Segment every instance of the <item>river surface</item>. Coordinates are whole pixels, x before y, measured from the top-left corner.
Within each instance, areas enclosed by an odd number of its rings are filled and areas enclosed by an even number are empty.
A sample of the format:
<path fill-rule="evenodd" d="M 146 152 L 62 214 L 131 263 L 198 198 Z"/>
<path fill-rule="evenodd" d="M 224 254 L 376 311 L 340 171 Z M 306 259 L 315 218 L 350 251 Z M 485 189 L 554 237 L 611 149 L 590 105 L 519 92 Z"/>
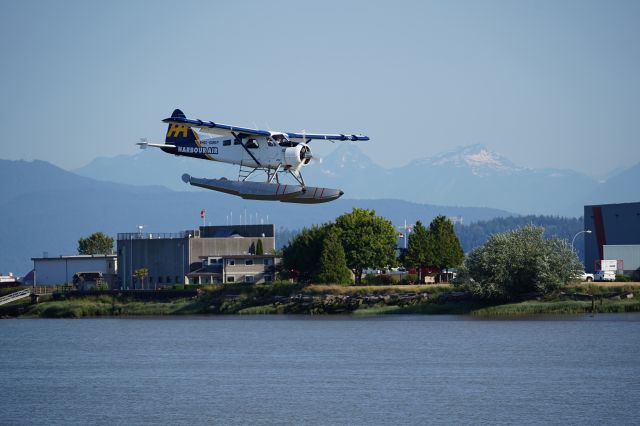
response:
<path fill-rule="evenodd" d="M 640 424 L 640 314 L 603 315 L 490 320 L 456 316 L 391 316 L 362 319 L 343 317 L 218 317 L 56 320 L 0 320 L 0 424 L 83 425 L 92 424 L 117 425 L 148 424 L 196 425 L 205 424 L 520 424 Z"/>

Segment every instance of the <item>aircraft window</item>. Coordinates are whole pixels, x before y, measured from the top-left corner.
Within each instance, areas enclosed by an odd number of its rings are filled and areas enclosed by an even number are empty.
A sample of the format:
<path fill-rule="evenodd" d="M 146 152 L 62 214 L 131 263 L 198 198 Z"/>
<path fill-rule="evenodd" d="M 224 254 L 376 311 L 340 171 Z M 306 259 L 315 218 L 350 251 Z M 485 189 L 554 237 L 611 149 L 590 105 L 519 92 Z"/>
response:
<path fill-rule="evenodd" d="M 254 149 L 258 148 L 259 147 L 258 142 L 254 139 L 249 139 L 246 144 L 247 148 Z"/>
<path fill-rule="evenodd" d="M 291 147 L 296 146 L 296 143 L 289 141 L 283 141 L 279 143 L 280 146 L 285 147 Z"/>
<path fill-rule="evenodd" d="M 224 140 L 223 143 L 224 146 L 228 146 L 231 145 L 231 140 Z"/>
<path fill-rule="evenodd" d="M 241 143 L 237 140 L 234 140 L 233 144 L 235 145 L 239 145 Z"/>

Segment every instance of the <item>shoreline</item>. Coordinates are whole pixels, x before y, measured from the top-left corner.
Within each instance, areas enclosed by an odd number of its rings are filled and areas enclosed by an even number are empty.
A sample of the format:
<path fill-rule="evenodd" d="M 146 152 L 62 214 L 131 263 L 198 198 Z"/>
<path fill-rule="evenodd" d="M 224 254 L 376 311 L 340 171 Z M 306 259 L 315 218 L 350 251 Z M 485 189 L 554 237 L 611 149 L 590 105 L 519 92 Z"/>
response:
<path fill-rule="evenodd" d="M 476 318 L 542 315 L 602 314 L 640 312 L 640 283 L 592 284 L 578 284 L 566 287 L 562 292 L 509 303 L 495 303 L 474 299 L 448 285 L 400 286 L 353 286 L 307 285 L 288 283 L 280 283 L 267 286 L 248 286 L 236 285 L 199 288 L 195 294 L 192 289 L 188 297 L 180 297 L 181 293 L 177 292 L 170 298 L 161 292 L 157 292 L 157 298 L 150 297 L 149 293 L 115 292 L 59 293 L 41 298 L 39 303 L 31 304 L 28 299 L 0 306 L 0 318 L 32 318 L 139 317 L 152 316 L 158 317 L 219 316 L 301 315 L 346 316 L 362 318 L 387 315 L 465 315 Z"/>

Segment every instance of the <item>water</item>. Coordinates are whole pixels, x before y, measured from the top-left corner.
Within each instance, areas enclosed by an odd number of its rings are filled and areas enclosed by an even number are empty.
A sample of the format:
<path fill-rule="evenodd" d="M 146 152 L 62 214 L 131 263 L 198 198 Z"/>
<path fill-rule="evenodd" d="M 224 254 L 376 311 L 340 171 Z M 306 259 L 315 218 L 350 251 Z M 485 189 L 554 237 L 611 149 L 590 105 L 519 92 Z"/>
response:
<path fill-rule="evenodd" d="M 0 424 L 82 424 L 428 424 L 637 424 L 640 413 L 640 314 L 567 317 L 526 320 L 479 320 L 467 317 L 402 316 L 367 319 L 328 317 L 220 317 L 169 319 L 0 320 Z"/>

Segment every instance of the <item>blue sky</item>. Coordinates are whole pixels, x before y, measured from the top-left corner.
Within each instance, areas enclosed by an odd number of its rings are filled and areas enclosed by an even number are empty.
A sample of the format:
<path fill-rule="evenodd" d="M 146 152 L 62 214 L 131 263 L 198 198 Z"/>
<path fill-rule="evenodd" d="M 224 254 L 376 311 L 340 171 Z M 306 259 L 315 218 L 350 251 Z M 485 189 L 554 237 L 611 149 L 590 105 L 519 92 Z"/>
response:
<path fill-rule="evenodd" d="M 481 143 L 525 167 L 572 168 L 595 176 L 640 162 L 640 1 L 400 1 L 389 2 L 329 1 L 317 2 L 283 1 L 213 1 L 7 2 L 3 7 L 3 58 L 0 70 L 3 99 L 0 107 L 3 131 L 1 159 L 43 159 L 71 170 L 97 157 L 133 153 L 139 136 L 162 141 L 165 129 L 161 121 L 177 106 L 194 118 L 287 131 L 362 133 L 373 138 L 361 146 L 374 161 L 389 168 L 466 144 Z M 313 150 L 328 153 L 334 144 Z"/>

